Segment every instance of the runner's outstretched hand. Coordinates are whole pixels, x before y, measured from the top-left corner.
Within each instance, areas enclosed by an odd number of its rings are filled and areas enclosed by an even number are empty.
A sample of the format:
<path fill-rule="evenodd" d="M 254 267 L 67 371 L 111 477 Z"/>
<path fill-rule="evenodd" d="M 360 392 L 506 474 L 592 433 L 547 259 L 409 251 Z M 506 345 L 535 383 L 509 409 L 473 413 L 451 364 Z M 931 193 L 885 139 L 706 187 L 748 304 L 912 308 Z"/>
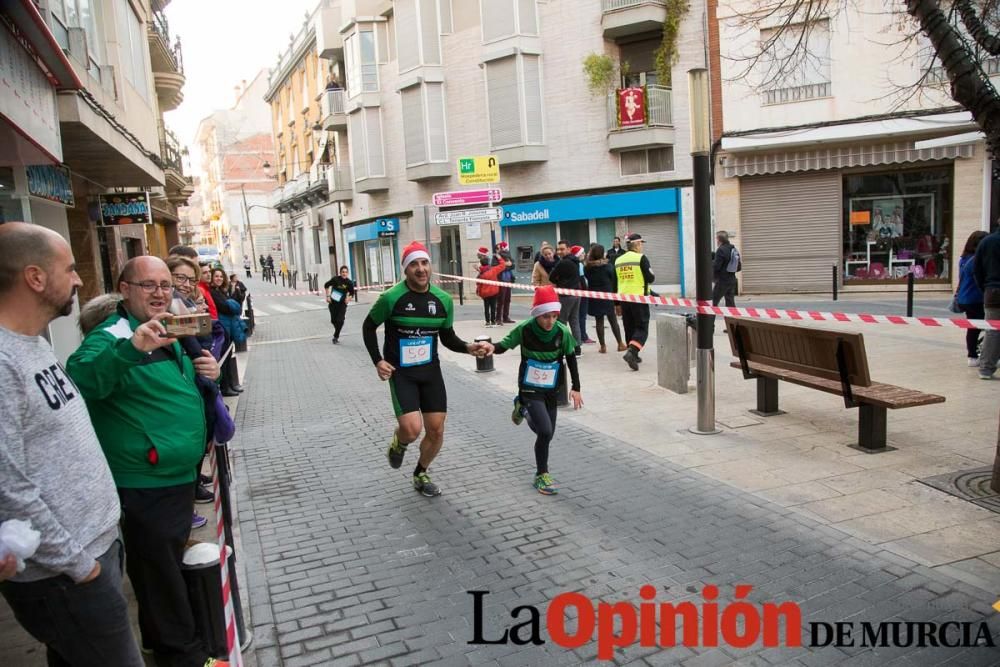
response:
<path fill-rule="evenodd" d="M 571 390 L 570 395 L 573 405 L 575 411 L 583 407 L 583 401 L 581 393 L 579 391 Z"/>

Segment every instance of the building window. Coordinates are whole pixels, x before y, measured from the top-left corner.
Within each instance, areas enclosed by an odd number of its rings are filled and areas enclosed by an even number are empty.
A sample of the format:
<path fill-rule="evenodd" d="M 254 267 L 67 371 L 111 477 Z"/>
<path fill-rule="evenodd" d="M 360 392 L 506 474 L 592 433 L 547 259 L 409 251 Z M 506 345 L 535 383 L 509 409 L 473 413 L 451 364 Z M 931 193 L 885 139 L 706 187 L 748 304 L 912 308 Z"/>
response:
<path fill-rule="evenodd" d="M 843 178 L 843 271 L 845 282 L 866 283 L 904 282 L 911 271 L 917 281 L 948 281 L 950 260 L 956 248 L 951 238 L 952 216 L 953 168 L 949 167 L 847 175 Z"/>
<path fill-rule="evenodd" d="M 365 92 L 378 92 L 379 89 L 375 34 L 371 26 L 364 28 L 359 28 L 356 32 L 349 35 L 345 41 L 345 62 L 347 70 L 347 88 L 349 97 L 353 97 Z"/>
<path fill-rule="evenodd" d="M 539 145 L 544 143 L 541 78 L 541 58 L 536 55 L 522 54 L 486 62 L 486 78 L 491 140 L 491 149 L 497 149 L 528 144 Z"/>
<path fill-rule="evenodd" d="M 98 37 L 97 22 L 93 0 L 51 0 L 49 6 L 52 17 L 51 25 L 53 34 L 62 49 L 70 53 L 69 28 L 83 28 L 86 38 L 86 53 L 85 62 L 91 75 L 100 80 L 100 66 L 103 61 L 100 54 L 101 50 L 101 43 Z"/>
<path fill-rule="evenodd" d="M 121 63 L 125 77 L 143 99 L 149 100 L 149 86 L 148 77 L 149 67 L 147 60 L 148 47 L 143 23 L 133 9 L 128 0 L 123 0 L 119 5 L 118 18 L 118 25 Z"/>
<path fill-rule="evenodd" d="M 394 5 L 394 18 L 400 25 L 413 27 L 402 31 L 396 31 L 397 51 L 399 58 L 399 71 L 404 72 L 422 65 L 441 65 L 440 32 L 437 0 L 397 0 Z"/>
<path fill-rule="evenodd" d="M 539 35 L 536 0 L 480 0 L 482 35 L 483 42 L 488 43 L 516 35 L 535 36 Z"/>
<path fill-rule="evenodd" d="M 622 176 L 639 175 L 674 171 L 673 147 L 664 147 L 630 151 L 624 151 L 620 153 L 620 168 Z"/>
<path fill-rule="evenodd" d="M 352 167 L 355 180 L 360 180 L 371 177 L 385 177 L 385 170 L 380 113 L 378 107 L 368 107 L 349 115 L 350 148 L 352 159 Z"/>
<path fill-rule="evenodd" d="M 315 264 L 322 264 L 321 247 L 321 237 L 319 228 L 312 228 L 312 246 L 314 251 L 314 255 L 313 259 Z"/>
<path fill-rule="evenodd" d="M 763 86 L 763 105 L 771 105 L 827 97 L 832 95 L 830 56 L 830 35 L 829 20 L 823 19 L 812 23 L 791 25 L 780 28 L 765 29 L 761 31 L 761 57 L 760 61 Z"/>
<path fill-rule="evenodd" d="M 401 91 L 406 161 L 408 167 L 431 162 L 447 162 L 447 145 L 445 131 L 443 83 L 424 83 Z"/>

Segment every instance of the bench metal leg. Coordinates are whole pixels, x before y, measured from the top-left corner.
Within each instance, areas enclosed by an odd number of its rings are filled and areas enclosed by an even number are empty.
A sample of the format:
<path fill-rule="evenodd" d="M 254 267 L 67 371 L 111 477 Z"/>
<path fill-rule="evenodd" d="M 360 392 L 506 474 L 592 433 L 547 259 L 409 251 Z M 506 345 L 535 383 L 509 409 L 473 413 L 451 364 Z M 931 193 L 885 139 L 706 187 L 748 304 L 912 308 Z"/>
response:
<path fill-rule="evenodd" d="M 887 446 L 886 442 L 887 432 L 887 409 L 862 403 L 859 407 L 859 419 L 858 444 L 854 448 L 866 453 L 881 453 L 895 450 L 895 448 Z"/>
<path fill-rule="evenodd" d="M 757 376 L 756 380 L 757 396 L 757 409 L 749 411 L 759 416 L 772 416 L 786 414 L 778 408 L 778 379 Z"/>

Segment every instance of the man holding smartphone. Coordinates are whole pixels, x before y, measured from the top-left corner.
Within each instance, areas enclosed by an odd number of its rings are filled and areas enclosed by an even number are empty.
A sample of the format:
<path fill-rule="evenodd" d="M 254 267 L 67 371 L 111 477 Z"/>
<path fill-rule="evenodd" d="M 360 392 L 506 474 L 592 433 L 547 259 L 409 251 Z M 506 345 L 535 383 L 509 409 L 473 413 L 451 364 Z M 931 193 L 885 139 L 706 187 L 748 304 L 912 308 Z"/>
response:
<path fill-rule="evenodd" d="M 143 645 L 153 650 L 158 664 L 215 665 L 198 635 L 181 570 L 181 558 L 191 531 L 191 512 L 194 502 L 196 467 L 205 450 L 206 426 L 203 400 L 195 379 L 196 374 L 214 380 L 219 376 L 219 365 L 207 350 L 194 361 L 183 351 L 176 338 L 168 335 L 161 320 L 167 316 L 174 289 L 169 268 L 159 257 L 143 256 L 129 260 L 122 270 L 118 289 L 124 299 L 116 312 L 90 332 L 68 361 L 67 369 L 86 401 L 99 440 L 110 466 L 122 508 L 122 530 L 127 556 L 126 567 L 136 595 Z"/>

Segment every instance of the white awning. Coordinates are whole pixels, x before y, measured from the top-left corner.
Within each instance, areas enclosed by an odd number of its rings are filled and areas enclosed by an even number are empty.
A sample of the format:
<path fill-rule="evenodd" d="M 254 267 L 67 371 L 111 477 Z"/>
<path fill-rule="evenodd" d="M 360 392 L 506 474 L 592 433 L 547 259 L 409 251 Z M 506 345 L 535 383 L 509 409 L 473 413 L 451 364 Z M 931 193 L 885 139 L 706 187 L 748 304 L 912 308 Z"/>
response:
<path fill-rule="evenodd" d="M 735 177 L 883 165 L 974 157 L 975 146 L 969 143 L 917 149 L 912 141 L 886 144 L 863 145 L 805 150 L 747 154 L 736 153 L 724 156 L 722 164 L 726 177 Z"/>

